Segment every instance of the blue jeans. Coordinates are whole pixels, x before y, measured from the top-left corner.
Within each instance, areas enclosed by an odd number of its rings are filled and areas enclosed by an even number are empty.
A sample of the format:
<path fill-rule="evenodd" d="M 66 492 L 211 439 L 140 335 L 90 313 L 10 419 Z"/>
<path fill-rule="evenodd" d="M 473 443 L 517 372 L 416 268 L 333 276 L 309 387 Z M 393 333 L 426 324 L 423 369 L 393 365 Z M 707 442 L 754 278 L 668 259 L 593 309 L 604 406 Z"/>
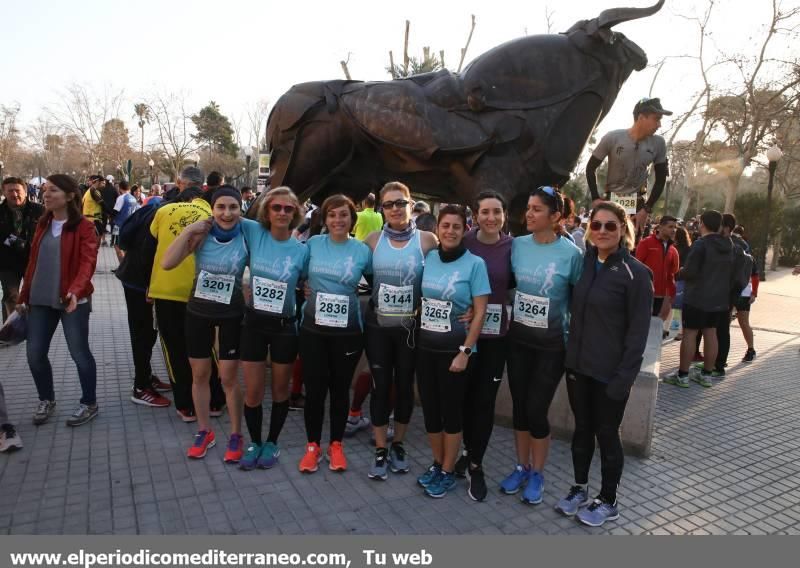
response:
<path fill-rule="evenodd" d="M 30 306 L 28 314 L 27 356 L 29 367 L 34 379 L 40 400 L 55 400 L 52 369 L 48 356 L 51 341 L 60 320 L 70 354 L 77 367 L 82 393 L 81 403 L 91 405 L 96 403 L 96 364 L 88 343 L 89 327 L 90 303 L 79 304 L 75 311 L 71 314 L 45 306 Z"/>

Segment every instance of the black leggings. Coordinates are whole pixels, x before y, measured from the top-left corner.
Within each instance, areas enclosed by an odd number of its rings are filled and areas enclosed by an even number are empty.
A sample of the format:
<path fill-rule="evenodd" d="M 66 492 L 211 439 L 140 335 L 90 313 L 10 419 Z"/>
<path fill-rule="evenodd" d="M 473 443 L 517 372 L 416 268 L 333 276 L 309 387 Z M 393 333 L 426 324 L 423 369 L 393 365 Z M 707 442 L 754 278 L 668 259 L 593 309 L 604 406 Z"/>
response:
<path fill-rule="evenodd" d="M 414 333 L 401 328 L 382 328 L 375 326 L 369 326 L 365 337 L 366 351 L 372 376 L 372 386 L 370 404 L 371 419 L 374 425 L 380 427 L 388 425 L 390 412 L 392 408 L 391 399 L 392 386 L 395 386 L 394 416 L 396 423 L 409 424 L 414 404 L 414 389 L 415 355 L 413 346 L 415 342 Z"/>
<path fill-rule="evenodd" d="M 572 454 L 575 480 L 576 484 L 587 484 L 589 471 L 595 447 L 595 437 L 600 448 L 602 482 L 600 496 L 612 504 L 616 501 L 616 490 L 620 481 L 624 464 L 624 455 L 619 432 L 628 398 L 620 401 L 609 398 L 606 393 L 607 384 L 568 370 L 566 383 L 571 408 L 575 419 L 575 429 L 572 441 Z"/>
<path fill-rule="evenodd" d="M 363 350 L 363 336 L 359 334 L 336 335 L 315 333 L 302 329 L 300 333 L 299 346 L 303 376 L 306 392 L 304 415 L 308 442 L 320 443 L 325 410 L 325 399 L 330 392 L 330 442 L 342 441 L 349 408 L 349 392 L 354 372 Z"/>
<path fill-rule="evenodd" d="M 470 375 L 464 402 L 464 417 L 463 432 L 464 444 L 471 462 L 477 465 L 481 464 L 493 430 L 496 398 L 506 365 L 508 353 L 508 341 L 504 338 L 493 338 L 491 339 L 480 339 L 477 344 L 477 352 L 471 357 L 476 359 L 474 372 Z"/>
<path fill-rule="evenodd" d="M 549 408 L 564 371 L 565 351 L 552 351 L 537 349 L 513 341 L 510 347 L 508 369 L 509 385 L 512 398 L 513 428 L 517 431 L 529 431 L 532 438 L 543 439 L 549 436 L 550 432 L 548 417 Z"/>
<path fill-rule="evenodd" d="M 719 318 L 716 328 L 716 334 L 718 342 L 718 353 L 715 364 L 715 368 L 722 371 L 727 363 L 727 359 L 730 351 L 730 330 L 731 320 L 729 316 L 723 319 Z"/>
<path fill-rule="evenodd" d="M 419 349 L 417 359 L 417 375 L 418 387 L 422 405 L 426 430 L 430 434 L 440 433 L 455 434 L 462 432 L 464 399 L 468 381 L 476 360 L 470 356 L 466 371 L 456 373 L 450 372 L 449 367 L 458 352 L 435 352 Z"/>
<path fill-rule="evenodd" d="M 148 303 L 144 292 L 123 285 L 127 311 L 127 316 L 135 374 L 134 381 L 134 386 L 140 390 L 152 388 L 152 377 L 151 358 L 154 345 L 158 334 L 154 328 L 153 313 L 153 304 Z"/>

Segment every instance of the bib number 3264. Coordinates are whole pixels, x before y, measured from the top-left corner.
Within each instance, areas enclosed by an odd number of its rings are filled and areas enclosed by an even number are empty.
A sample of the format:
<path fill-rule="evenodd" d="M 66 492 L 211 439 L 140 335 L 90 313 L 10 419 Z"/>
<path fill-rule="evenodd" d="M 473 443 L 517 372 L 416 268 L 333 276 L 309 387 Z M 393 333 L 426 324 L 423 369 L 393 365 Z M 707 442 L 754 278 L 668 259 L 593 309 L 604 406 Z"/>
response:
<path fill-rule="evenodd" d="M 548 316 L 550 308 L 550 299 L 548 298 L 531 295 L 517 291 L 515 299 L 514 310 L 514 320 L 529 327 L 538 328 L 548 328 Z"/>
<path fill-rule="evenodd" d="M 315 323 L 320 326 L 346 328 L 348 324 L 349 300 L 348 296 L 342 295 L 323 293 L 317 293 L 316 300 L 316 304 Z"/>
<path fill-rule="evenodd" d="M 196 288 L 194 296 L 198 298 L 220 303 L 225 304 L 230 304 L 235 284 L 235 276 L 231 275 L 223 275 L 210 273 L 202 269 L 198 275 Z"/>
<path fill-rule="evenodd" d="M 423 298 L 422 303 L 421 329 L 441 333 L 451 332 L 450 315 L 452 308 L 452 302 Z"/>

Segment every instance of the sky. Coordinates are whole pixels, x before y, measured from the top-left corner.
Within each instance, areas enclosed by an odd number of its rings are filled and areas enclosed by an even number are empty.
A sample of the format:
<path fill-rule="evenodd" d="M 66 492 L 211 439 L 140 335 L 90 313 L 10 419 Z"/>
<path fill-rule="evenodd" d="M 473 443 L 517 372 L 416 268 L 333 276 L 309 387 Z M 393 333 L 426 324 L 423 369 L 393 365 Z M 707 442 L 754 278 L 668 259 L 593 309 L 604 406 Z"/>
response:
<path fill-rule="evenodd" d="M 435 53 L 443 48 L 448 67 L 455 68 L 470 28 L 470 14 L 476 15 L 476 26 L 465 62 L 495 46 L 518 36 L 547 33 L 546 10 L 551 12 L 552 32 L 563 32 L 578 20 L 596 17 L 603 9 L 621 6 L 647 6 L 655 0 L 527 0 L 487 0 L 381 2 L 354 0 L 344 2 L 247 0 L 69 0 L 3 1 L 3 32 L 0 36 L 0 104 L 21 104 L 23 123 L 30 123 L 47 107 L 57 107 L 67 84 L 79 83 L 96 92 L 122 88 L 127 99 L 120 118 L 129 121 L 134 141 L 133 103 L 156 91 L 186 91 L 189 107 L 198 110 L 210 100 L 216 101 L 227 116 L 244 117 L 247 106 L 264 99 L 274 102 L 294 84 L 307 81 L 344 78 L 339 61 L 348 58 L 353 79 L 387 80 L 388 50 L 394 50 L 396 62 L 402 58 L 404 21 L 411 19 L 410 55 L 421 55 L 423 45 L 429 45 Z M 697 52 L 698 36 L 696 24 L 680 15 L 694 17 L 704 10 L 705 1 L 669 0 L 659 14 L 614 27 L 645 50 L 651 63 L 669 57 L 653 85 L 652 96 L 660 96 L 664 107 L 678 112 L 687 110 L 701 85 L 697 62 L 680 56 Z M 772 0 L 718 0 L 710 22 L 713 32 L 709 60 L 744 49 L 755 52 L 771 13 Z M 634 102 L 650 93 L 656 68 L 651 67 L 631 75 L 599 131 L 629 126 Z M 714 79 L 721 84 L 731 81 L 733 68 L 718 69 Z M 786 56 L 789 48 L 776 44 L 776 55 Z M 800 0 L 781 0 L 785 7 L 797 5 Z M 690 122 L 683 133 L 685 138 L 693 138 Z M 672 121 L 666 116 L 662 127 L 669 128 Z"/>

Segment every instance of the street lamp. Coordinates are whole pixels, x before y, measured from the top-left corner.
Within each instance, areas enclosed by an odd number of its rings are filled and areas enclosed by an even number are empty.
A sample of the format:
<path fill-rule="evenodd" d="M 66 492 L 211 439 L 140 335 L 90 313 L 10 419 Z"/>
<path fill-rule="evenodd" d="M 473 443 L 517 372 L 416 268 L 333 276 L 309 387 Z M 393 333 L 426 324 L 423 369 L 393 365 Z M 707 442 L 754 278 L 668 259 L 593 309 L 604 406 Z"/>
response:
<path fill-rule="evenodd" d="M 769 162 L 768 170 L 769 172 L 767 195 L 766 226 L 761 262 L 760 279 L 762 281 L 766 280 L 766 257 L 769 244 L 769 238 L 771 227 L 771 208 L 774 177 L 778 162 L 784 154 L 776 144 L 767 150 L 766 155 Z"/>
<path fill-rule="evenodd" d="M 153 175 L 153 168 L 155 164 L 154 160 L 151 157 L 148 162 L 148 164 L 150 172 L 150 176 L 151 188 L 154 182 Z"/>
<path fill-rule="evenodd" d="M 200 157 L 197 152 L 194 152 L 186 156 L 186 160 L 193 162 L 194 166 L 197 167 Z"/>
<path fill-rule="evenodd" d="M 243 150 L 245 155 L 246 165 L 246 185 L 249 186 L 250 184 L 250 164 L 252 156 L 252 147 L 246 146 Z"/>
<path fill-rule="evenodd" d="M 3 161 L 0 161 L 0 179 L 2 179 L 2 172 L 4 165 Z"/>

